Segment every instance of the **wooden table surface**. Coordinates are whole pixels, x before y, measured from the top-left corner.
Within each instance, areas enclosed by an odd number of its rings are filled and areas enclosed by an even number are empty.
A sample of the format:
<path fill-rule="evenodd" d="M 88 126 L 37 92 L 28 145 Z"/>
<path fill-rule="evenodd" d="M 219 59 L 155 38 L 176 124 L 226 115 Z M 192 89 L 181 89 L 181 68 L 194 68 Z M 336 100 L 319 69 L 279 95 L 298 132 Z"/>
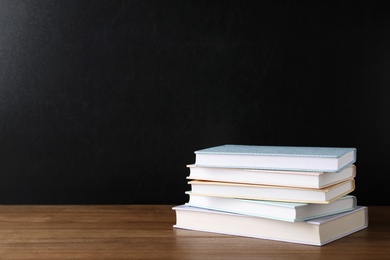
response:
<path fill-rule="evenodd" d="M 134 259 L 286 259 L 390 259 L 390 206 L 369 206 L 369 227 L 363 230 L 321 247 L 280 242 L 201 232 L 176 229 L 171 226 L 175 223 L 175 213 L 170 205 L 79 205 L 75 206 L 0 206 L 0 259 Z"/>

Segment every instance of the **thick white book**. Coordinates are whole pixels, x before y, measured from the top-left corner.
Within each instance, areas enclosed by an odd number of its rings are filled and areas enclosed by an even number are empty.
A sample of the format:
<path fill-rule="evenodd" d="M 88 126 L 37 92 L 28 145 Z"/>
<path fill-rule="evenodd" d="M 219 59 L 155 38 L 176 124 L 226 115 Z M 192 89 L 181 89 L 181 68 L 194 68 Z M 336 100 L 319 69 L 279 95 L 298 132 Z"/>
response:
<path fill-rule="evenodd" d="M 298 171 L 288 171 L 268 170 L 254 169 L 232 168 L 206 167 L 198 166 L 193 164 L 191 165 L 187 165 L 190 171 L 189 175 L 186 179 L 226 182 L 257 184 L 280 186 L 284 186 L 308 188 L 323 188 L 338 183 L 354 178 L 356 175 L 356 165 L 351 165 L 338 172 L 320 172 Z"/>
<path fill-rule="evenodd" d="M 195 151 L 195 164 L 199 166 L 212 167 L 237 168 L 262 169 L 296 171 L 312 171 L 337 172 L 350 165 L 356 161 L 356 148 L 330 147 L 308 147 L 286 146 L 267 146 L 245 145 L 223 145 Z"/>
<path fill-rule="evenodd" d="M 183 205 L 172 208 L 176 213 L 176 223 L 173 227 L 191 230 L 217 233 L 231 235 L 257 238 L 280 241 L 304 244 L 321 246 L 368 227 L 368 211 L 367 207 L 358 206 L 354 210 L 324 217 L 301 222 L 289 222 L 265 218 L 256 217 L 197 208 Z"/>
<path fill-rule="evenodd" d="M 355 196 L 349 195 L 343 197 L 328 204 L 311 204 L 305 203 L 283 202 L 241 199 L 206 196 L 198 195 L 187 192 L 189 196 L 189 200 L 186 205 L 194 207 L 240 214 L 244 215 L 274 219 L 292 222 L 298 222 L 329 215 L 335 214 L 352 210 L 357 207 L 357 201 Z"/>
<path fill-rule="evenodd" d="M 188 183 L 191 185 L 191 192 L 194 194 L 209 196 L 251 199 L 274 201 L 296 202 L 326 204 L 352 192 L 355 188 L 354 179 L 346 181 L 321 189 L 314 189 L 290 187 L 260 185 L 222 182 L 202 181 L 195 180 Z"/>

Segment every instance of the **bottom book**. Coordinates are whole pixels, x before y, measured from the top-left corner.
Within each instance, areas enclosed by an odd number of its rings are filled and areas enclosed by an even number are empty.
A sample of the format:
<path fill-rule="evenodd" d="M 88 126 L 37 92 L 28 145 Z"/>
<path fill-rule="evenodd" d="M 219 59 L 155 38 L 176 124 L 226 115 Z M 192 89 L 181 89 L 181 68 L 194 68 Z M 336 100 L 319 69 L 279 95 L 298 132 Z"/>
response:
<path fill-rule="evenodd" d="M 173 208 L 176 213 L 176 223 L 173 227 L 177 228 L 241 236 L 281 241 L 304 244 L 321 246 L 360 230 L 365 229 L 368 225 L 368 211 L 367 207 L 359 206 L 350 211 L 329 216 L 313 219 L 302 222 L 289 222 L 271 219 L 229 213 L 218 211 L 198 208 L 185 205 L 181 205 Z"/>

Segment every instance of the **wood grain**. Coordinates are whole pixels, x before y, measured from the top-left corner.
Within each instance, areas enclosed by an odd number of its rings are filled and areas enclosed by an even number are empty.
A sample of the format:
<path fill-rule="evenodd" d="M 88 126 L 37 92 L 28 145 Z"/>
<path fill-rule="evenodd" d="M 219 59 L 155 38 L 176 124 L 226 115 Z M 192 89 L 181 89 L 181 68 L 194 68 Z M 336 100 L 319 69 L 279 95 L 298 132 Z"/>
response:
<path fill-rule="evenodd" d="M 57 206 L 0 206 L 0 259 L 180 259 L 390 259 L 390 206 L 369 206 L 369 224 L 368 228 L 336 241 L 322 247 L 312 246 L 217 234 L 176 229 L 171 227 L 175 222 L 175 214 L 170 205 L 87 205 Z"/>

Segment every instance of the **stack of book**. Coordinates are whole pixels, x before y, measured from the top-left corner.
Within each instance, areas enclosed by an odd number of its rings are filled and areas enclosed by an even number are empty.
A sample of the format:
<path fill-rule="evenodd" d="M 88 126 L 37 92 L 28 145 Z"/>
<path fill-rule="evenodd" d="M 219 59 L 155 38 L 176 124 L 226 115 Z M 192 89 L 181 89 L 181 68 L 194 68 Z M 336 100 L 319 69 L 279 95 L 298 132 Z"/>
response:
<path fill-rule="evenodd" d="M 176 213 L 176 223 L 173 227 L 194 230 L 250 237 L 321 246 L 367 227 L 368 223 L 367 207 L 357 205 L 357 198 L 350 194 L 355 188 L 354 180 L 356 175 L 356 148 L 274 146 L 223 145 L 195 151 L 195 164 L 188 165 L 190 172 L 188 177 L 191 190 L 187 192 L 189 199 L 188 203 L 173 208 Z"/>

